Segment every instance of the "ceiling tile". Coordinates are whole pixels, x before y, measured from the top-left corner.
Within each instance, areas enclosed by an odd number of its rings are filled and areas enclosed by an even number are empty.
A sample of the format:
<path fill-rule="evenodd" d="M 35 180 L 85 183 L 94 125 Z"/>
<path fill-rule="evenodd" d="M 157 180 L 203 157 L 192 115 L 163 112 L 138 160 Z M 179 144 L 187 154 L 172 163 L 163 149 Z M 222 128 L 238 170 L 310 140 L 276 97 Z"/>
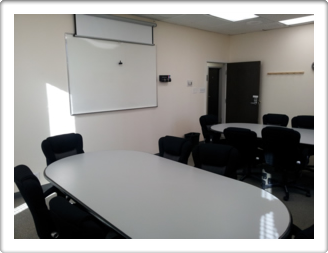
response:
<path fill-rule="evenodd" d="M 174 24 L 179 25 L 190 27 L 203 30 L 210 31 L 222 34 L 233 35 L 268 30 L 289 27 L 277 21 L 312 15 L 313 14 L 255 14 L 260 17 L 256 18 L 234 22 L 212 16 L 208 14 L 135 14 L 138 16 L 151 19 Z"/>

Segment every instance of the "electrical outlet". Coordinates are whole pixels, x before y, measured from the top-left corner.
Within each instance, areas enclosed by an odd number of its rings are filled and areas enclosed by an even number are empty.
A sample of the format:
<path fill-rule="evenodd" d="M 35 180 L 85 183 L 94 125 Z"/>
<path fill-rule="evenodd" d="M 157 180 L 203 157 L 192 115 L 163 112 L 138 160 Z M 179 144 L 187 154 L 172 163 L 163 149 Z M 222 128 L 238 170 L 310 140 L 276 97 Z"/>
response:
<path fill-rule="evenodd" d="M 193 89 L 193 94 L 195 94 L 199 92 L 199 88 L 193 88 L 192 91 Z"/>

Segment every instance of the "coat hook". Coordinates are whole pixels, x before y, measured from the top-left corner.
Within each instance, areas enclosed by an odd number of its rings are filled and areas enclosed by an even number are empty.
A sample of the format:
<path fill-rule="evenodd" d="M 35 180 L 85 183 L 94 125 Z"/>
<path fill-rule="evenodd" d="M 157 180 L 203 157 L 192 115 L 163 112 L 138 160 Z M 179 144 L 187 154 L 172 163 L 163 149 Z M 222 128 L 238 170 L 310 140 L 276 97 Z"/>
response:
<path fill-rule="evenodd" d="M 120 65 L 124 64 L 120 61 L 119 64 Z"/>

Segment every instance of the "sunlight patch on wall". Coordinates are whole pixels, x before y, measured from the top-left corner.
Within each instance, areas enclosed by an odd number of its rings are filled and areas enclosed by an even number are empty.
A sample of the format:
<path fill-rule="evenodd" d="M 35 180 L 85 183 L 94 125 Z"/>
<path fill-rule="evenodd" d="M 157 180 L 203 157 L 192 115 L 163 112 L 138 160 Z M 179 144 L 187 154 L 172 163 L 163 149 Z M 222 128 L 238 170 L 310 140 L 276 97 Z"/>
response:
<path fill-rule="evenodd" d="M 70 115 L 69 96 L 67 92 L 63 91 L 56 87 L 48 83 L 46 85 L 48 104 L 49 119 L 50 131 L 50 136 L 58 135 L 68 133 L 72 133 L 76 131 L 75 126 L 75 117 Z"/>

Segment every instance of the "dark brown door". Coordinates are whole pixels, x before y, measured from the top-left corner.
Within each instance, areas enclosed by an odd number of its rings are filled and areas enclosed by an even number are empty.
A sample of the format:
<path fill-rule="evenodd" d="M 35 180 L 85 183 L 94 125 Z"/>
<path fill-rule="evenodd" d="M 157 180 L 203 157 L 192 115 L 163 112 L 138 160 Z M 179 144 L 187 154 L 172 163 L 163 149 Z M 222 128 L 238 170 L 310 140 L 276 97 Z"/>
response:
<path fill-rule="evenodd" d="M 260 61 L 254 62 L 227 63 L 227 83 L 226 106 L 226 123 L 232 123 L 234 122 L 239 123 L 258 123 L 258 107 L 259 99 L 260 73 Z"/>
<path fill-rule="evenodd" d="M 207 114 L 214 115 L 218 116 L 219 112 L 219 81 L 220 69 L 218 68 L 209 68 L 208 88 L 208 91 L 207 96 L 208 94 L 207 103 Z"/>

